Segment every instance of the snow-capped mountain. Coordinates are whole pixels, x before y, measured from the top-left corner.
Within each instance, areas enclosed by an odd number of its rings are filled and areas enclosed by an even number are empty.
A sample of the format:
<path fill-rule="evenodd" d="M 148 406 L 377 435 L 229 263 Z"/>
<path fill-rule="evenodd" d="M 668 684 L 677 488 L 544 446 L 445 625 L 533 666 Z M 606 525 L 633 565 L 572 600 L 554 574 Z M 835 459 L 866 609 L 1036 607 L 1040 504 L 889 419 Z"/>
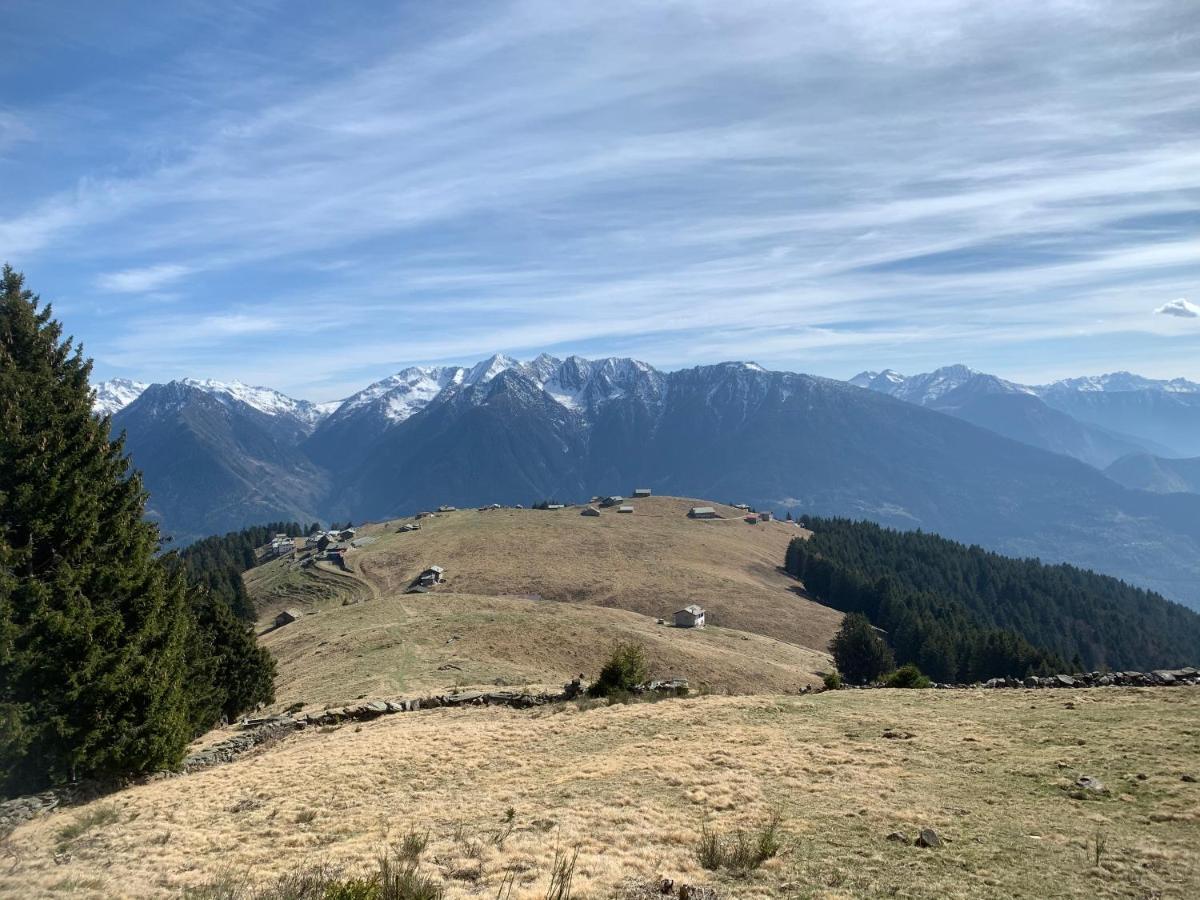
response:
<path fill-rule="evenodd" d="M 906 376 L 891 370 L 861 373 L 850 380 L 852 384 L 961 418 L 1010 438 L 1053 452 L 1068 455 L 1101 469 L 1127 454 L 1161 449 L 1161 445 L 1147 435 L 1115 429 L 1105 423 L 1077 417 L 1066 407 L 1078 392 L 1063 381 L 1050 391 L 1013 382 L 960 365 L 952 365 L 928 373 Z M 1073 379 L 1078 384 L 1118 384 L 1117 376 L 1102 376 L 1096 379 Z M 1092 391 L 1100 388 L 1085 387 L 1080 390 Z M 1127 376 L 1147 383 L 1151 380 Z"/>
<path fill-rule="evenodd" d="M 274 389 L 247 385 L 239 381 L 224 382 L 211 379 L 183 378 L 178 382 L 211 395 L 221 400 L 237 401 L 269 415 L 282 415 L 291 417 L 311 428 L 342 405 L 342 401 L 319 404 L 291 398 Z M 93 410 L 98 415 L 115 415 L 139 398 L 152 384 L 120 378 L 116 378 L 96 384 Z"/>
<path fill-rule="evenodd" d="M 150 386 L 146 383 L 122 378 L 115 378 L 96 385 L 93 403 L 93 411 L 98 415 L 113 415 L 133 402 Z"/>
<path fill-rule="evenodd" d="M 888 390 L 862 390 L 844 383 L 733 362 L 664 373 L 633 359 L 542 356 L 526 362 L 498 355 L 469 366 L 409 367 L 362 390 L 331 412 L 267 389 L 199 379 L 152 386 L 113 418 L 151 494 L 151 506 L 168 533 L 191 537 L 277 519 L 376 519 L 446 503 L 527 503 L 550 496 L 570 500 L 649 485 L 657 492 L 859 517 L 904 527 L 924 527 L 999 550 L 1070 561 L 1135 580 L 1182 599 L 1200 599 L 1200 498 L 1133 493 L 1064 454 L 1109 453 L 1104 430 L 1083 425 L 1019 386 L 960 366 L 911 378 L 881 372 L 860 379 Z M 1129 397 L 1131 392 L 1079 392 L 1072 396 Z M 928 407 L 880 395 L 900 390 Z M 1158 392 L 1154 397 L 1200 400 L 1200 395 Z"/>
<path fill-rule="evenodd" d="M 1040 394 L 1071 392 L 1108 392 L 1153 391 L 1169 393 L 1200 393 L 1200 384 L 1181 378 L 1167 380 L 1146 378 L 1129 372 L 1122 371 L 1100 375 L 1063 379 L 1049 384 L 1037 386 L 1034 390 Z"/>
<path fill-rule="evenodd" d="M 543 353 L 529 362 L 523 362 L 498 353 L 471 366 L 411 367 L 374 383 L 337 406 L 334 416 L 342 419 L 367 409 L 397 424 L 423 409 L 447 389 L 487 383 L 504 371 L 518 371 L 566 408 L 575 410 L 592 408 L 598 404 L 624 395 L 626 391 L 642 388 L 653 392 L 661 376 L 648 364 L 630 359 L 610 358 L 593 361 L 576 356 L 563 360 Z"/>
<path fill-rule="evenodd" d="M 503 373 L 511 373 L 569 413 L 580 416 L 585 427 L 603 404 L 629 395 L 653 403 L 662 396 L 663 375 L 644 362 L 621 358 L 589 360 L 574 355 L 565 360 L 545 354 L 524 362 L 499 353 L 470 366 L 412 366 L 374 383 L 348 398 L 320 423 L 306 447 L 313 458 L 326 465 L 357 465 L 385 431 L 395 428 L 426 408 L 463 394 L 469 403 L 483 403 L 488 393 L 470 390 L 490 383 Z"/>
<path fill-rule="evenodd" d="M 245 404 L 261 412 L 274 416 L 289 416 L 312 427 L 325 417 L 328 404 L 318 405 L 306 400 L 296 400 L 270 388 L 248 385 L 239 381 L 225 382 L 209 379 L 184 378 L 180 382 L 208 393 L 221 400 L 234 400 Z"/>
<path fill-rule="evenodd" d="M 922 406 L 936 406 L 952 393 L 968 385 L 975 391 L 993 393 L 1018 393 L 1033 394 L 1033 389 L 976 371 L 964 365 L 959 364 L 940 368 L 932 372 L 910 376 L 906 376 L 890 369 L 879 372 L 863 372 L 850 379 L 851 384 L 879 392 Z"/>

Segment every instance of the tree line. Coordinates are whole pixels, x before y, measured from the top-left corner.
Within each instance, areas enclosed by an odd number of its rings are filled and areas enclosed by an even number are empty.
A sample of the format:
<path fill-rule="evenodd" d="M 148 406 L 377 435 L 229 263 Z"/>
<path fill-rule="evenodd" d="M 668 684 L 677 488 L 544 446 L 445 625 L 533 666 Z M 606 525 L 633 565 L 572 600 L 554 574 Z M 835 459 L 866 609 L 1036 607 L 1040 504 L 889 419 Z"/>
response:
<path fill-rule="evenodd" d="M 258 564 L 257 549 L 268 543 L 275 534 L 285 534 L 291 537 L 314 533 L 321 530 L 319 523 L 315 522 L 306 527 L 296 522 L 275 522 L 201 539 L 178 551 L 177 556 L 191 582 L 204 586 L 216 598 L 226 603 L 237 617 L 247 622 L 253 622 L 257 616 L 245 589 L 242 574 Z"/>
<path fill-rule="evenodd" d="M 937 681 L 962 681 L 1069 669 L 1145 669 L 1193 664 L 1200 656 L 1200 616 L 1158 595 L 1119 580 L 1067 565 L 1046 565 L 1035 559 L 1015 559 L 919 531 L 904 532 L 850 519 L 806 517 L 814 536 L 790 542 L 785 567 L 820 601 L 845 612 L 860 612 L 884 632 L 900 663 L 914 663 Z"/>
<path fill-rule="evenodd" d="M 218 722 L 273 699 L 274 663 L 221 594 L 188 579 L 186 563 L 173 554 L 161 555 L 158 529 L 144 518 L 146 495 L 140 476 L 130 469 L 121 438 L 110 437 L 108 419 L 93 416 L 89 361 L 16 272 L 6 265 L 0 275 L 0 484 L 0 794 L 15 794 L 80 779 L 120 777 L 173 767 L 181 761 L 189 741 Z"/>

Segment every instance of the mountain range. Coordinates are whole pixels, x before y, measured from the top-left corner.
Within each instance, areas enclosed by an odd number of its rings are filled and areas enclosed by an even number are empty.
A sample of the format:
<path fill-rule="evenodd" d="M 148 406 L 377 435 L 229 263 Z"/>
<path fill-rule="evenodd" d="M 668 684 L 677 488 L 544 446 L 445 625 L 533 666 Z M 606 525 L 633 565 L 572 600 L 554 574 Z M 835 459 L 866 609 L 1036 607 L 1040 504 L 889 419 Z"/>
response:
<path fill-rule="evenodd" d="M 852 384 L 952 415 L 1028 444 L 1073 457 L 1102 469 L 1124 456 L 1137 453 L 1173 458 L 1200 454 L 1200 384 L 1181 379 L 1155 380 L 1123 372 L 1087 378 L 1074 378 L 1037 386 L 1022 385 L 957 364 L 909 377 L 890 370 L 862 373 L 849 380 Z"/>
<path fill-rule="evenodd" d="M 1123 486 L 1094 467 L 1132 452 L 1162 451 L 1155 439 L 1077 419 L 1064 410 L 1066 394 L 1155 393 L 1200 401 L 1200 388 L 1181 381 L 1116 391 L 1093 379 L 1084 387 L 1024 387 L 959 367 L 910 378 L 887 373 L 861 375 L 849 383 L 733 362 L 665 373 L 635 359 L 558 359 L 544 354 L 526 363 L 497 355 L 470 367 L 410 367 L 338 403 L 321 405 L 291 399 L 270 389 L 191 379 L 147 387 L 113 412 L 112 405 L 137 390 L 131 383 L 98 387 L 97 406 L 125 436 L 134 464 L 144 472 L 153 513 L 179 541 L 272 519 L 378 519 L 443 504 L 526 503 L 549 497 L 572 501 L 598 493 L 627 493 L 636 484 L 677 496 L 710 497 L 781 510 L 861 517 L 894 526 L 925 529 L 1015 555 L 1070 562 L 1122 577 L 1200 607 L 1200 494 L 1158 494 Z M 1091 454 L 1094 466 L 1071 457 Z"/>

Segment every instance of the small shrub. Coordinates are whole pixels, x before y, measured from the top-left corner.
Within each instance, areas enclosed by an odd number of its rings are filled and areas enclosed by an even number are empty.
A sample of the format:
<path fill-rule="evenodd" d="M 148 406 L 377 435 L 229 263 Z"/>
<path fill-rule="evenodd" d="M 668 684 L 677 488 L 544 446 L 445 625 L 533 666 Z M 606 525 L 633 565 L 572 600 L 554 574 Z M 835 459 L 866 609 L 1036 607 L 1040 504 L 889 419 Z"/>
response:
<path fill-rule="evenodd" d="M 59 844 L 67 844 L 81 837 L 88 832 L 95 828 L 105 827 L 118 821 L 120 817 L 119 809 L 113 804 L 102 804 L 85 811 L 72 822 L 60 828 L 57 833 Z"/>
<path fill-rule="evenodd" d="M 445 890 L 432 878 L 421 873 L 416 863 L 405 863 L 396 868 L 387 855 L 380 858 L 378 880 L 379 891 L 374 895 L 366 895 L 363 900 L 442 900 Z M 343 900 L 334 896 L 333 900 Z M 344 900 L 356 900 L 348 897 Z M 330 897 L 327 893 L 326 900 Z"/>
<path fill-rule="evenodd" d="M 923 689 L 932 686 L 929 678 L 922 674 L 917 666 L 913 664 L 907 664 L 897 669 L 888 676 L 885 681 L 886 687 L 905 689 Z"/>
<path fill-rule="evenodd" d="M 824 674 L 823 679 L 824 685 L 827 690 L 838 690 L 842 688 L 843 684 L 841 676 L 836 672 L 832 672 Z"/>
<path fill-rule="evenodd" d="M 697 849 L 697 858 L 702 867 L 709 870 L 725 869 L 742 873 L 758 868 L 765 861 L 776 856 L 781 847 L 780 830 L 782 823 L 782 810 L 775 809 L 753 831 L 737 830 L 730 834 L 721 835 L 704 826 Z"/>
<path fill-rule="evenodd" d="M 648 678 L 648 671 L 644 649 L 640 644 L 629 643 L 616 645 L 608 661 L 602 669 L 599 678 L 587 689 L 590 697 L 611 697 L 629 693 L 638 685 L 644 683 Z"/>
<path fill-rule="evenodd" d="M 427 831 L 419 833 L 411 828 L 401 839 L 399 845 L 392 850 L 401 862 L 414 864 L 419 862 L 428 844 L 429 835 Z"/>
<path fill-rule="evenodd" d="M 294 820 L 296 824 L 310 824 L 315 820 L 318 814 L 316 810 L 310 809 L 306 809 L 297 814 Z"/>

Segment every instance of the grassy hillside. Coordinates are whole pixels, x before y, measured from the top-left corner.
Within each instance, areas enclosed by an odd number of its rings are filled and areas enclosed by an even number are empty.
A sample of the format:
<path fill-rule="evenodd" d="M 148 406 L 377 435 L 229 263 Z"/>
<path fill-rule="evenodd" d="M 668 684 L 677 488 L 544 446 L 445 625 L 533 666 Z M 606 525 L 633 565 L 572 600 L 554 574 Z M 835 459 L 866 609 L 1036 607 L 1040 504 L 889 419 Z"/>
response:
<path fill-rule="evenodd" d="M 23 826 L 8 840 L 8 860 L 0 869 L 0 894 L 31 897 L 176 897 L 185 887 L 210 886 L 199 898 L 236 896 L 214 889 L 249 879 L 260 884 L 316 865 L 369 870 L 377 853 L 412 830 L 430 833 L 423 868 L 445 886 L 449 898 L 495 897 L 507 873 L 517 880 L 511 898 L 544 898 L 556 849 L 578 850 L 574 898 L 622 897 L 623 880 L 663 877 L 716 885 L 725 898 L 1193 897 L 1200 886 L 1200 785 L 1180 778 L 1200 775 L 1200 692 L 1178 690 L 834 692 L 806 697 L 708 697 L 615 708 L 563 706 L 524 712 L 497 709 L 431 710 L 333 730 L 309 729 L 233 763 L 176 779 L 155 781 Z M 781 853 L 744 879 L 701 869 L 695 853 L 703 826 L 725 831 L 757 822 L 775 805 L 784 809 Z M 887 840 L 897 830 L 913 838 L 921 827 L 936 828 L 946 845 L 928 850 Z M 1099 778 L 1108 790 L 1079 800 L 1070 789 L 1081 774 Z"/>
<path fill-rule="evenodd" d="M 277 705 L 341 703 L 358 698 L 481 684 L 558 684 L 574 673 L 596 674 L 616 641 L 633 639 L 645 644 L 658 674 L 678 674 L 725 692 L 792 691 L 818 680 L 814 674 L 829 667 L 825 649 L 842 615 L 798 595 L 795 581 L 779 570 L 795 526 L 778 522 L 747 525 L 734 508 L 722 507 L 727 520 L 688 520 L 687 508 L 701 502 L 671 497 L 637 501 L 632 516 L 606 510 L 600 518 L 581 517 L 579 509 L 460 511 L 422 520 L 420 532 L 397 533 L 398 521 L 362 527 L 358 537 L 371 542 L 348 555 L 349 572 L 277 561 L 247 572 L 247 589 L 259 608 L 264 632 L 279 609 L 295 606 L 309 613 L 297 622 L 262 635 L 279 662 Z M 705 606 L 715 626 L 696 632 L 655 624 L 691 602 Z M 448 581 L 425 596 L 403 593 L 415 577 L 432 563 L 445 567 Z"/>

